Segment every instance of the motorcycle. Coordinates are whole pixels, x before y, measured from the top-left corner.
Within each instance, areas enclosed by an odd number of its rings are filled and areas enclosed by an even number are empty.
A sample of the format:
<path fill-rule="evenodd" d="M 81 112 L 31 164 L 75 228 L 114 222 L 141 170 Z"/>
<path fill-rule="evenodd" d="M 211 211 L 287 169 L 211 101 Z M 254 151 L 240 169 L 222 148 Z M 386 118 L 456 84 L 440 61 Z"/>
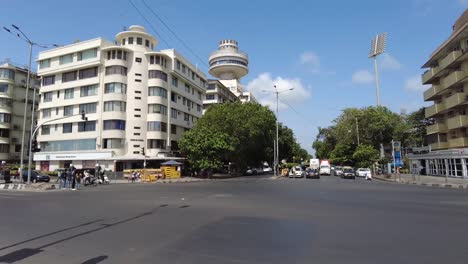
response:
<path fill-rule="evenodd" d="M 85 171 L 84 174 L 85 178 L 84 176 L 83 181 L 84 186 L 90 186 L 88 185 L 97 186 L 98 183 L 96 182 L 96 178 L 91 174 L 89 172 Z"/>

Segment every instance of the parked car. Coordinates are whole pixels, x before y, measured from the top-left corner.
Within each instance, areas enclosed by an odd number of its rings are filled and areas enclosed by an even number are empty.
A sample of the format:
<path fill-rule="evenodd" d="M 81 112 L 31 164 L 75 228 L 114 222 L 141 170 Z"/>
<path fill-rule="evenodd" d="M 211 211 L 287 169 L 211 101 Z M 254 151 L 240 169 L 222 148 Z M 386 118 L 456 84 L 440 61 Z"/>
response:
<path fill-rule="evenodd" d="M 336 168 L 335 166 L 334 175 L 337 176 L 342 176 L 343 172 L 343 168 L 338 166 Z"/>
<path fill-rule="evenodd" d="M 305 171 L 305 177 L 308 178 L 313 178 L 320 179 L 320 177 L 319 173 L 317 169 L 307 168 Z"/>
<path fill-rule="evenodd" d="M 263 169 L 258 168 L 254 168 L 248 167 L 246 173 L 244 174 L 249 175 L 255 175 L 263 173 Z"/>
<path fill-rule="evenodd" d="M 32 171 L 31 172 L 31 182 L 35 183 L 38 182 L 50 182 L 50 176 L 39 171 L 34 170 Z M 23 175 L 23 181 L 26 182 L 27 182 L 28 178 L 28 172 L 26 169 Z"/>
<path fill-rule="evenodd" d="M 264 167 L 263 169 L 263 173 L 272 173 L 273 171 L 274 170 L 270 167 Z"/>
<path fill-rule="evenodd" d="M 301 178 L 305 176 L 305 171 L 299 166 L 294 166 L 296 167 L 292 167 L 289 172 L 289 178 Z"/>
<path fill-rule="evenodd" d="M 371 172 L 369 168 L 358 168 L 360 169 L 356 170 L 356 176 L 361 177 L 371 177 Z"/>
<path fill-rule="evenodd" d="M 343 175 L 342 173 L 341 178 L 355 179 L 355 173 L 352 168 L 348 167 L 349 168 L 344 167 L 346 168 L 343 168 Z"/>

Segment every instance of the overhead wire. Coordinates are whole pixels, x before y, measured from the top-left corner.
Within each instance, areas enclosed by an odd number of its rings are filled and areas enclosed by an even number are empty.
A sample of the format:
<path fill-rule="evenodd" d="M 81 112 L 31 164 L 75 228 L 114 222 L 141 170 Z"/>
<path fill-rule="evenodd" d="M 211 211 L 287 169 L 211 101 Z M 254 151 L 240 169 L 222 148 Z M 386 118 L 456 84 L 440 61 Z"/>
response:
<path fill-rule="evenodd" d="M 209 65 L 202 59 L 198 55 L 189 45 L 187 45 L 185 41 L 175 33 L 172 29 L 156 12 L 147 4 L 145 0 L 142 0 L 143 3 L 154 16 L 167 28 L 182 45 L 195 57 L 207 68 L 209 68 Z"/>

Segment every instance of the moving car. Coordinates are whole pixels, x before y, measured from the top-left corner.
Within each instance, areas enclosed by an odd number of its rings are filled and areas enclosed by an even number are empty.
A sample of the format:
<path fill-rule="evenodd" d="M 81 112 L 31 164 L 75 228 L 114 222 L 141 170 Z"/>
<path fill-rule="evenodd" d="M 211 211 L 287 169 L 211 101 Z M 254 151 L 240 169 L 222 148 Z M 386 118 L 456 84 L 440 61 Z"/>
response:
<path fill-rule="evenodd" d="M 31 182 L 35 183 L 38 182 L 50 182 L 50 176 L 43 173 L 39 171 L 34 170 L 32 171 L 31 172 Z M 23 181 L 26 182 L 27 182 L 28 178 L 28 172 L 26 169 L 25 172 L 23 175 Z"/>
<path fill-rule="evenodd" d="M 334 175 L 337 176 L 342 176 L 343 172 L 343 168 L 339 166 L 337 166 L 336 168 L 335 166 Z"/>
<path fill-rule="evenodd" d="M 319 173 L 317 169 L 307 168 L 305 171 L 305 177 L 308 178 L 313 178 L 320 179 L 320 177 Z"/>
<path fill-rule="evenodd" d="M 361 177 L 371 177 L 371 172 L 369 168 L 358 168 L 360 169 L 356 170 L 356 176 Z"/>
<path fill-rule="evenodd" d="M 355 174 L 352 168 L 348 167 L 344 167 L 343 170 L 343 175 L 342 173 L 341 178 L 344 178 L 355 179 Z"/>
<path fill-rule="evenodd" d="M 301 178 L 305 176 L 305 171 L 299 166 L 294 166 L 296 167 L 292 167 L 289 172 L 289 178 Z"/>

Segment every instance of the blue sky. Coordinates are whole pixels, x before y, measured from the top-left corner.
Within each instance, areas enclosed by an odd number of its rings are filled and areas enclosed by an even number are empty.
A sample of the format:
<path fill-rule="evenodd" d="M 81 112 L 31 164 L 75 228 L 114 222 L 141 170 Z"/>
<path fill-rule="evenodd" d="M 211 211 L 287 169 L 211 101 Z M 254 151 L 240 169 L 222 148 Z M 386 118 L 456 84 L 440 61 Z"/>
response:
<path fill-rule="evenodd" d="M 154 10 L 205 62 L 201 62 L 174 37 L 152 13 L 145 9 L 142 0 L 132 0 L 155 29 L 159 37 L 183 54 L 207 73 L 207 68 L 203 68 L 210 53 L 216 49 L 220 39 L 237 39 L 240 49 L 250 54 L 249 74 L 240 81 L 252 91 L 261 102 L 270 105 L 273 99 L 270 94 L 259 92 L 263 89 L 273 89 L 274 83 L 281 89 L 296 88 L 291 92 L 281 94 L 280 120 L 293 129 L 301 145 L 310 152 L 318 126 L 328 126 L 343 108 L 376 105 L 372 60 L 367 58 L 371 40 L 377 33 L 388 32 L 386 55 L 379 57 L 381 96 L 382 104 L 397 112 L 404 108 L 409 112 L 423 106 L 422 92 L 425 88 L 420 85 L 421 66 L 429 57 L 430 53 L 450 35 L 452 25 L 468 6 L 468 0 L 400 0 L 386 1 L 364 0 L 346 1 L 342 0 L 312 1 L 241 0 L 235 1 L 145 0 Z M 102 37 L 111 40 L 123 27 L 135 24 L 144 25 L 150 33 L 155 34 L 147 23 L 134 8 L 129 0 L 95 1 L 83 0 L 78 2 L 52 1 L 0 0 L 2 8 L 1 26 L 17 25 L 35 41 L 41 43 L 69 44 L 74 41 Z M 3 30 L 0 34 L 0 60 L 8 58 L 19 64 L 27 64 L 28 46 Z M 162 40 L 156 49 L 169 48 Z M 34 50 L 35 58 L 39 49 Z"/>

